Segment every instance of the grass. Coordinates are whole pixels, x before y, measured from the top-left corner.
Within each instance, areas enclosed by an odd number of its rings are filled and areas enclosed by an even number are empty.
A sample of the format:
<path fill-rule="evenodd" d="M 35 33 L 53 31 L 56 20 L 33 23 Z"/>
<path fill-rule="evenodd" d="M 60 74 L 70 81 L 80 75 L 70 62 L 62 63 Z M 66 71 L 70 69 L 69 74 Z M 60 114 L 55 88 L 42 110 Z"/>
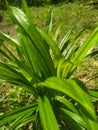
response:
<path fill-rule="evenodd" d="M 78 23 L 77 28 L 79 28 L 88 23 L 93 23 L 92 27 L 95 27 L 93 26 L 98 25 L 98 18 L 97 11 L 98 11 L 94 6 L 87 4 L 89 3 L 83 4 L 78 3 L 74 2 L 76 3 L 60 4 L 54 7 L 54 18 L 53 23 L 54 21 L 54 26 L 58 25 L 58 23 L 60 23 L 63 19 L 65 22 L 64 29 L 68 28 L 72 23 L 77 21 Z M 36 20 L 35 24 L 38 24 L 36 25 L 42 28 L 43 26 L 43 29 L 46 22 L 46 20 L 47 14 L 48 14 L 51 7 L 51 6 L 46 5 L 48 6 L 38 7 L 32 7 L 30 8 L 34 19 L 35 22 Z M 10 19 L 7 13 L 7 11 L 1 11 L 2 16 L 3 14 L 3 19 L 2 23 L 6 23 L 10 22 Z"/>

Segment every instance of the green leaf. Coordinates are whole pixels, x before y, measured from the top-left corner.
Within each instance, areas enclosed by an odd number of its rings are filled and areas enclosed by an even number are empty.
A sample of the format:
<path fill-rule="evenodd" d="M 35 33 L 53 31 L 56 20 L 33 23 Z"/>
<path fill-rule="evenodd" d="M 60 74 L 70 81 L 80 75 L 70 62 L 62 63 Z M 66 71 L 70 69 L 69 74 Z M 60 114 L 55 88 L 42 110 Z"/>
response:
<path fill-rule="evenodd" d="M 56 41 L 61 29 L 61 27 L 64 21 L 60 23 L 57 28 L 53 37 L 53 40 Z"/>
<path fill-rule="evenodd" d="M 96 28 L 95 29 L 86 40 L 78 50 L 72 59 L 72 61 L 75 65 L 75 62 L 79 64 L 80 62 L 81 64 L 81 62 L 86 56 L 89 50 L 90 51 L 92 48 L 96 43 L 97 41 L 98 43 L 98 27 Z"/>
<path fill-rule="evenodd" d="M 82 115 L 87 127 L 87 130 L 97 130 L 98 128 L 98 121 L 90 120 L 92 119 L 88 118 L 87 117 L 82 111 L 81 114 Z"/>
<path fill-rule="evenodd" d="M 85 59 L 92 58 L 93 56 L 93 58 L 98 56 L 98 50 L 94 50 L 96 51 L 93 51 L 87 55 Z"/>
<path fill-rule="evenodd" d="M 85 92 L 84 89 L 81 88 L 79 84 L 78 84 L 76 80 L 72 79 L 64 79 L 53 77 L 49 78 L 44 82 L 42 83 L 39 83 L 39 85 L 46 86 L 46 87 L 61 91 L 62 92 L 64 93 L 73 99 L 77 102 L 82 106 L 81 109 L 83 106 L 83 110 L 87 117 L 92 119 L 96 120 L 96 117 L 93 105 L 88 94 L 88 93 Z"/>
<path fill-rule="evenodd" d="M 14 65 L 1 62 L 0 63 L 0 79 L 1 79 L 8 82 L 22 87 L 23 88 L 24 88 L 29 91 L 29 92 L 34 94 L 35 92 L 34 93 L 35 89 L 34 86 L 33 88 L 30 82 L 28 82 L 28 80 L 20 73 L 19 68 L 18 68 L 15 66 Z"/>
<path fill-rule="evenodd" d="M 84 34 L 84 33 L 86 29 L 87 28 L 83 28 L 76 36 L 71 42 L 70 37 L 70 36 L 72 32 L 70 32 L 70 30 L 73 31 L 74 26 L 73 24 L 72 29 L 70 27 L 69 31 L 70 33 L 69 38 L 69 42 L 68 39 L 66 44 L 65 44 L 67 47 L 66 48 L 62 47 L 66 50 L 63 51 L 63 56 L 67 59 L 71 59 L 72 56 L 73 58 L 73 56 L 77 49 L 78 50 L 79 49 L 78 45 L 79 47 L 78 43 Z M 68 44 L 69 45 L 67 45 L 67 44 Z"/>
<path fill-rule="evenodd" d="M 22 0 L 22 8 L 24 12 L 30 20 L 33 20 L 33 18 L 29 9 L 25 0 Z"/>
<path fill-rule="evenodd" d="M 78 110 L 77 110 L 73 104 L 67 99 L 61 96 L 57 96 L 54 98 L 66 106 L 67 108 L 68 109 L 73 112 L 77 114 L 79 114 Z"/>
<path fill-rule="evenodd" d="M 64 62 L 64 59 L 61 65 L 62 58 L 58 63 L 57 69 L 57 73 L 59 69 L 60 71 L 58 72 L 61 72 L 61 77 L 63 77 L 70 78 L 70 77 L 78 65 L 80 65 L 80 64 L 76 62 L 74 64 L 71 60 L 76 52 L 77 52 L 79 48 L 77 44 L 80 39 L 84 34 L 86 28 L 83 28 L 76 37 L 72 40 L 70 40 L 70 36 L 72 31 L 74 27 L 74 24 L 69 30 L 65 37 L 66 37 L 65 40 L 65 42 L 62 46 L 62 51 L 61 49 L 62 53 L 63 56 L 65 60 Z"/>
<path fill-rule="evenodd" d="M 30 49 L 30 53 L 33 54 L 32 50 L 31 52 L 32 48 L 34 48 L 32 49 L 36 52 L 33 57 L 31 55 L 31 58 L 37 57 L 34 59 L 38 59 L 42 61 L 40 62 L 39 63 L 39 64 L 38 64 L 41 69 L 43 69 L 43 73 L 45 74 L 44 68 L 45 70 L 45 67 L 47 71 L 48 69 L 48 74 L 50 73 L 51 75 L 55 75 L 55 71 L 53 63 L 49 53 L 48 48 L 46 43 L 42 38 L 42 37 L 38 31 L 35 26 L 32 22 L 21 10 L 14 7 L 10 7 L 10 11 L 11 17 L 14 23 L 15 24 L 21 28 L 18 29 L 18 33 L 20 31 L 19 35 L 20 34 L 21 36 L 21 31 L 23 35 L 27 37 L 24 37 L 25 40 L 31 42 L 28 46 L 29 46 L 28 52 L 28 54 Z M 32 60 L 30 61 L 34 63 Z M 41 62 L 43 64 L 40 64 Z M 39 54 L 39 58 L 38 56 Z M 38 60 L 36 61 L 38 62 Z M 30 55 L 29 56 L 30 58 Z M 47 72 L 46 73 L 47 75 Z"/>
<path fill-rule="evenodd" d="M 32 111 L 28 113 L 25 114 L 27 115 L 20 115 L 11 125 L 10 129 L 8 130 L 20 130 L 18 129 L 30 122 L 34 121 L 35 119 L 34 114 L 32 117 L 32 113 L 34 111 Z"/>
<path fill-rule="evenodd" d="M 25 106 L 16 110 L 13 110 L 13 111 L 6 114 L 4 114 L 1 116 L 0 117 L 0 124 L 2 124 L 12 121 L 12 120 L 20 118 L 22 116 L 26 116 L 26 115 L 35 111 L 37 107 L 37 104 L 31 104 L 27 106 Z"/>
<path fill-rule="evenodd" d="M 18 40 L 14 39 L 10 36 L 2 32 L 0 32 L 0 39 L 4 40 L 5 41 L 6 41 L 12 45 L 20 47 L 18 46 L 20 46 L 20 42 L 19 44 Z"/>
<path fill-rule="evenodd" d="M 62 111 L 61 112 L 64 122 L 68 125 L 68 130 L 70 129 L 73 130 L 84 130 L 86 129 L 82 129 L 84 128 L 77 123 L 66 113 Z M 65 127 L 66 127 L 66 126 L 65 125 Z"/>
<path fill-rule="evenodd" d="M 42 124 L 43 128 L 43 130 L 59 130 L 59 126 L 57 122 L 52 108 L 48 98 L 45 96 L 43 98 L 39 97 L 38 99 L 39 111 Z"/>
<path fill-rule="evenodd" d="M 62 50 L 64 46 L 68 46 L 66 45 L 68 40 L 69 40 L 71 33 L 73 29 L 73 26 L 72 26 L 67 33 L 62 40 L 59 45 L 60 50 Z"/>
<path fill-rule="evenodd" d="M 50 34 L 52 29 L 52 23 L 53 11 L 53 6 L 50 11 L 48 16 L 47 17 L 46 30 L 47 33 Z"/>
<path fill-rule="evenodd" d="M 22 48 L 21 48 L 23 52 L 27 62 L 29 62 L 30 65 L 32 69 L 40 75 L 44 74 L 42 75 L 45 77 L 46 77 L 50 75 L 51 75 L 51 74 L 48 67 L 47 68 L 46 62 L 45 62 L 40 54 L 40 53 L 36 48 L 32 42 L 28 37 L 28 36 L 20 34 L 21 36 L 21 41 L 20 41 L 22 45 Z M 44 71 L 45 68 L 46 71 Z"/>
<path fill-rule="evenodd" d="M 74 70 L 75 70 L 77 66 L 79 66 L 84 59 L 88 54 L 88 53 L 94 46 L 98 41 L 98 27 L 96 28 L 95 29 L 89 36 L 83 44 L 75 51 L 74 50 L 74 54 L 71 49 L 71 47 L 68 51 L 69 54 L 68 54 L 70 58 L 69 65 L 66 67 L 65 65 L 65 71 L 67 67 L 68 68 L 70 68 L 66 70 L 68 71 L 65 75 L 64 73 L 65 77 L 69 78 L 72 74 Z M 77 40 L 79 40 L 84 32 L 85 31 L 85 27 L 81 32 L 81 34 L 77 37 L 73 43 L 74 44 L 76 44 Z M 71 53 L 72 51 L 72 55 Z"/>
<path fill-rule="evenodd" d="M 88 90 L 90 95 L 91 95 L 92 98 L 98 100 L 98 89 L 93 89 L 95 90 L 91 89 L 93 90 Z"/>
<path fill-rule="evenodd" d="M 61 112 L 62 110 L 64 114 L 69 116 L 70 118 L 74 120 L 77 125 L 81 125 L 79 126 L 82 127 L 87 128 L 86 124 L 83 118 L 84 117 L 82 117 L 79 115 L 70 111 L 63 108 L 61 108 Z M 65 118 L 65 120 L 66 120 L 66 119 Z"/>
<path fill-rule="evenodd" d="M 18 61 L 18 57 L 17 57 L 13 54 L 11 49 L 10 49 L 4 44 L 2 44 L 1 47 L 0 52 L 2 55 L 3 56 L 7 58 L 7 60 L 8 58 L 10 62 L 14 62 Z"/>
<path fill-rule="evenodd" d="M 62 58 L 58 61 L 57 70 L 57 77 L 60 77 L 58 78 L 62 77 L 63 69 L 63 63 L 66 61 L 64 60 L 66 59 Z"/>
<path fill-rule="evenodd" d="M 39 29 L 38 30 L 42 36 L 45 40 L 47 44 L 48 44 L 52 51 L 54 56 L 54 58 L 58 59 L 62 57 L 61 54 L 59 47 L 57 45 L 53 39 L 45 32 Z"/>

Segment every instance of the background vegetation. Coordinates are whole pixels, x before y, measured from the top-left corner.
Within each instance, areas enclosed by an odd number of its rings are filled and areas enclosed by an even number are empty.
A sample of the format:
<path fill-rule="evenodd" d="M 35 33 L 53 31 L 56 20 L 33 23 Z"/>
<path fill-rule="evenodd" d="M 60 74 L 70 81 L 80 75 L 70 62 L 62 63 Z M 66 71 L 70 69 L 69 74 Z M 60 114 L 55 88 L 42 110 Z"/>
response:
<path fill-rule="evenodd" d="M 86 2 L 90 1 L 89 2 L 94 0 L 26 0 L 26 1 L 29 7 L 30 6 L 40 6 L 48 4 L 56 4 L 64 2 L 67 3 L 72 2 L 70 3 L 76 2 L 80 2 L 78 3 L 82 2 L 81 3 Z M 9 0 L 7 1 L 11 4 L 9 5 L 13 5 L 16 6 L 21 7 L 21 0 Z M 7 0 L 0 0 L 0 9 L 5 9 L 5 1 Z M 96 2 L 96 0 L 93 1 Z"/>

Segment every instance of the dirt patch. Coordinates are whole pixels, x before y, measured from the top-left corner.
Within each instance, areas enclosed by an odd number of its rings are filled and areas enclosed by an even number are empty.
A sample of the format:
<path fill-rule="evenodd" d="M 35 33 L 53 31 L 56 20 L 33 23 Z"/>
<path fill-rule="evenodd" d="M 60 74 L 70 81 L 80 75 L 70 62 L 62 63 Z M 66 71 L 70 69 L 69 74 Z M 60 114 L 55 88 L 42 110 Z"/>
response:
<path fill-rule="evenodd" d="M 12 23 L 8 23 L 10 24 L 4 24 L 0 25 L 0 31 L 8 34 L 14 38 L 18 38 L 17 37 L 14 27 Z"/>

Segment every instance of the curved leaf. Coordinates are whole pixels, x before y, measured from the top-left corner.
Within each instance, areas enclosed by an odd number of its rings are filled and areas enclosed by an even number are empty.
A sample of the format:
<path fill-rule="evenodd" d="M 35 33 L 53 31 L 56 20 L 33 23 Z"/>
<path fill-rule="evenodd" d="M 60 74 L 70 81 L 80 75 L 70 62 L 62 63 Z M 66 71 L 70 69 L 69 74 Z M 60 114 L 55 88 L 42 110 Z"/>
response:
<path fill-rule="evenodd" d="M 52 36 L 50 36 L 45 32 L 39 29 L 38 30 L 42 36 L 45 40 L 48 45 L 49 45 L 50 49 L 52 49 L 52 51 L 54 55 L 55 58 L 58 59 L 62 57 L 61 54 L 60 50 L 56 43 L 55 42 L 51 37 Z"/>
<path fill-rule="evenodd" d="M 46 29 L 46 31 L 49 35 L 51 33 L 52 27 L 52 23 L 53 11 L 53 6 L 52 9 L 51 9 L 47 18 Z"/>
<path fill-rule="evenodd" d="M 1 116 L 0 117 L 0 124 L 4 124 L 4 123 L 12 121 L 12 120 L 20 118 L 22 116 L 26 116 L 26 115 L 35 111 L 37 107 L 37 104 L 30 104 L 30 105 L 22 107 L 23 108 L 20 108 L 8 113 Z"/>
<path fill-rule="evenodd" d="M 78 110 L 77 110 L 73 104 L 68 100 L 65 98 L 61 96 L 56 96 L 55 99 L 64 104 L 67 108 L 68 109 L 77 114 L 79 114 Z"/>
<path fill-rule="evenodd" d="M 95 90 L 89 90 L 89 93 L 93 99 L 98 100 L 98 89 L 93 89 Z"/>
<path fill-rule="evenodd" d="M 86 115 L 88 118 L 92 118 L 92 119 L 96 120 L 96 117 L 93 105 L 88 94 L 88 93 L 85 92 L 84 89 L 81 88 L 77 82 L 73 79 L 63 79 L 54 77 L 50 77 L 52 78 L 48 78 L 45 82 L 38 84 L 41 85 L 46 86 L 46 87 L 61 91 L 62 92 L 64 93 L 75 100 L 77 102 L 84 108 L 83 110 Z"/>
<path fill-rule="evenodd" d="M 20 43 L 18 42 L 19 41 L 6 34 L 2 32 L 0 32 L 0 39 L 1 39 L 8 42 L 12 45 L 17 46 L 19 47 L 20 45 Z"/>
<path fill-rule="evenodd" d="M 84 118 L 79 115 L 70 111 L 63 108 L 61 108 L 61 112 L 62 110 L 64 114 L 67 115 L 77 123 L 78 126 L 79 124 L 81 128 L 82 127 L 87 128 L 85 121 L 86 120 L 82 119 Z M 65 120 L 66 120 L 66 119 L 65 118 Z"/>
<path fill-rule="evenodd" d="M 72 62 L 75 63 L 75 62 L 79 64 L 80 63 L 82 63 L 80 62 L 84 59 L 82 58 L 85 58 L 86 54 L 87 56 L 88 51 L 92 49 L 92 48 L 98 41 L 98 27 L 96 28 L 95 29 L 89 36 L 86 40 L 78 50 L 72 59 Z"/>
<path fill-rule="evenodd" d="M 35 58 L 40 60 L 40 57 L 41 57 L 41 59 L 45 65 L 45 67 L 46 68 L 40 64 L 42 62 L 39 62 L 39 63 L 41 67 L 42 69 L 43 67 L 43 73 L 44 71 L 45 68 L 48 70 L 48 73 L 51 73 L 51 75 L 55 75 L 55 71 L 53 63 L 49 53 L 47 45 L 38 31 L 35 26 L 32 22 L 32 20 L 31 20 L 19 9 L 14 7 L 10 7 L 10 9 L 9 9 L 12 20 L 15 25 L 19 26 L 18 32 L 21 36 L 21 31 L 22 33 L 22 37 L 24 36 L 23 40 L 25 39 L 26 41 L 30 41 L 28 43 L 29 49 L 27 48 L 28 50 L 28 54 L 29 52 L 29 50 L 32 55 L 33 54 L 33 50 L 37 51 L 36 52 L 35 54 L 37 54 L 35 55 L 37 57 Z M 32 49 L 30 51 L 30 46 L 31 48 L 36 48 L 32 50 Z M 41 56 L 39 57 L 37 56 L 36 55 L 38 55 Z M 30 42 L 31 40 L 31 43 L 29 43 Z M 19 32 L 20 30 L 20 34 Z M 20 44 L 22 44 L 21 42 Z M 27 46 L 27 42 L 26 45 Z M 33 57 L 34 59 L 34 56 Z M 32 63 L 32 60 L 31 61 Z"/>

